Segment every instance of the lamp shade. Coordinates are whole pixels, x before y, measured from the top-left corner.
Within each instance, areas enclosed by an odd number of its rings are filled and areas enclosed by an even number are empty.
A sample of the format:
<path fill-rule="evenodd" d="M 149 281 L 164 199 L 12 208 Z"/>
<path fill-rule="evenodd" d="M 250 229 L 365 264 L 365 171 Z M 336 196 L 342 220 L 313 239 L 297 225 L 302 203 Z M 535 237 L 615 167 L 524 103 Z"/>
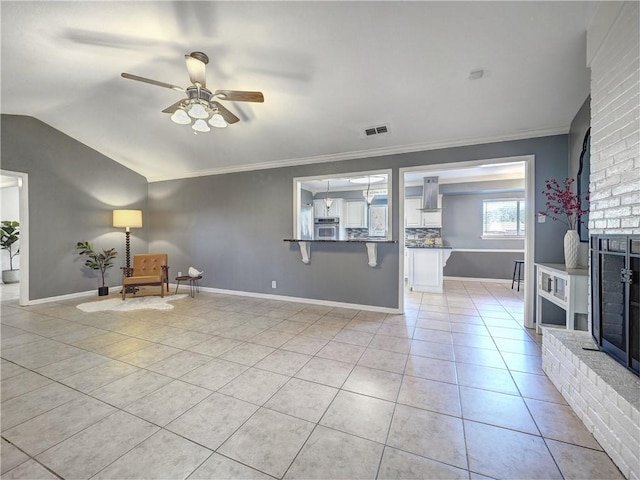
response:
<path fill-rule="evenodd" d="M 197 132 L 209 132 L 210 130 L 209 126 L 207 124 L 204 120 L 200 119 L 197 119 L 192 126 L 192 129 L 196 131 Z"/>
<path fill-rule="evenodd" d="M 113 210 L 113 227 L 138 228 L 142 227 L 142 210 Z"/>
<path fill-rule="evenodd" d="M 184 109 L 180 108 L 179 108 L 172 114 L 171 119 L 174 123 L 181 124 L 189 124 L 191 123 L 191 119 L 187 114 Z"/>
<path fill-rule="evenodd" d="M 214 113 L 210 119 L 209 120 L 209 124 L 217 128 L 223 128 L 227 127 L 227 123 L 226 122 L 220 113 Z"/>

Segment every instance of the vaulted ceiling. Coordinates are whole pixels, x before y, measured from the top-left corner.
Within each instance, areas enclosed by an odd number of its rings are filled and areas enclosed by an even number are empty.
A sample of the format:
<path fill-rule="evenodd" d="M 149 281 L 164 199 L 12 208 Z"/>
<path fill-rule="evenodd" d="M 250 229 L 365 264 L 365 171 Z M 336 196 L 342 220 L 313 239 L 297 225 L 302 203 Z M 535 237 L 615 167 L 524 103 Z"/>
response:
<path fill-rule="evenodd" d="M 571 120 L 589 93 L 589 73 L 585 64 L 586 30 L 598 4 L 593 2 L 192 2 L 1 1 L 1 113 L 33 116 L 152 180 L 174 178 L 285 165 L 345 159 L 568 132 Z M 186 96 L 182 92 L 121 78 L 122 71 L 183 87 L 190 85 L 183 55 L 197 50 L 208 54 L 207 87 L 211 89 L 256 90 L 264 93 L 265 103 L 219 101 L 241 120 L 229 127 L 195 135 L 188 125 L 176 125 L 162 110 Z M 387 124 L 390 133 L 367 136 L 364 129 Z M 471 72 L 483 70 L 482 78 L 470 80 Z"/>

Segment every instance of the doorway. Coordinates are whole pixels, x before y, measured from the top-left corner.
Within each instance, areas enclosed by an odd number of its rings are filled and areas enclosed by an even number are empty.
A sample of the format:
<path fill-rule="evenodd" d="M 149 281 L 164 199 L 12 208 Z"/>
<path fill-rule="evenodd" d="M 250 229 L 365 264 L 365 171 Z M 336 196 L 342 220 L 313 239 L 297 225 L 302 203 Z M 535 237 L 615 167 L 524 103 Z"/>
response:
<path fill-rule="evenodd" d="M 422 195 L 422 190 L 416 187 L 427 177 L 442 177 L 442 192 L 452 193 L 450 199 L 464 195 L 471 195 L 482 188 L 473 186 L 486 182 L 483 188 L 488 192 L 503 189 L 506 193 L 502 196 L 523 200 L 526 207 L 522 225 L 525 235 L 520 237 L 520 243 L 515 243 L 516 237 L 494 242 L 484 230 L 485 215 L 482 210 L 476 211 L 474 220 L 481 230 L 472 235 L 476 238 L 465 243 L 458 238 L 452 245 L 448 243 L 446 224 L 442 226 L 440 231 L 435 223 L 428 235 L 436 237 L 435 242 L 428 238 L 427 243 L 441 242 L 452 247 L 454 252 L 458 249 L 458 259 L 464 254 L 469 256 L 483 254 L 482 249 L 486 249 L 488 255 L 500 256 L 502 250 L 514 256 L 517 252 L 524 253 L 524 283 L 521 287 L 524 291 L 524 307 L 523 324 L 528 328 L 534 328 L 533 303 L 533 290 L 534 278 L 533 274 L 535 213 L 534 190 L 534 155 L 522 156 L 402 168 L 399 172 L 399 209 L 402 220 L 399 224 L 399 239 L 401 246 L 399 268 L 399 310 L 404 311 L 405 280 L 407 276 L 405 260 L 407 252 L 405 246 L 409 242 L 422 242 L 426 230 L 407 228 L 406 208 L 410 207 L 417 201 L 416 196 Z M 514 263 L 510 263 L 511 272 L 502 275 L 504 281 L 511 280 Z M 520 188 L 515 184 L 509 187 L 506 180 L 520 178 Z M 475 248 L 474 241 L 483 243 L 482 248 Z M 457 193 L 455 188 L 448 186 L 456 183 L 460 184 Z M 448 270 L 455 270 L 455 262 L 451 262 Z M 508 248 L 496 247 L 501 244 L 509 244 Z M 411 225 L 416 222 L 416 218 L 409 218 Z M 444 213 L 441 221 L 446 222 L 447 215 Z M 443 203 L 445 213 L 447 200 L 445 197 Z M 405 201 L 405 197 L 409 198 L 411 203 Z M 521 173 L 515 173 L 519 168 Z M 414 211 L 412 217 L 416 216 Z"/>
<path fill-rule="evenodd" d="M 19 272 L 20 281 L 16 284 L 0 285 L 0 290 L 2 301 L 17 301 L 19 305 L 29 305 L 29 240 L 28 197 L 28 174 L 23 172 L 17 172 L 5 170 L 0 170 L 0 188 L 2 192 L 2 205 L 1 220 L 16 220 L 20 223 L 19 248 L 19 253 L 14 260 L 18 260 L 20 273 Z M 3 257 L 3 269 L 5 268 L 4 255 Z"/>

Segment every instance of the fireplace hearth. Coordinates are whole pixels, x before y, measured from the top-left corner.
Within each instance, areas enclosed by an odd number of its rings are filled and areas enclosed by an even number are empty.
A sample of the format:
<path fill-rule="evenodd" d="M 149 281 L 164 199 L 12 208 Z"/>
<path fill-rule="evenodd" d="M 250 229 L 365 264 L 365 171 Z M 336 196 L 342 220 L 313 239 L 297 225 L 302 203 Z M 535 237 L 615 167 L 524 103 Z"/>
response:
<path fill-rule="evenodd" d="M 640 375 L 640 236 L 607 235 L 591 236 L 592 334 L 600 349 L 631 370 L 637 375 Z"/>

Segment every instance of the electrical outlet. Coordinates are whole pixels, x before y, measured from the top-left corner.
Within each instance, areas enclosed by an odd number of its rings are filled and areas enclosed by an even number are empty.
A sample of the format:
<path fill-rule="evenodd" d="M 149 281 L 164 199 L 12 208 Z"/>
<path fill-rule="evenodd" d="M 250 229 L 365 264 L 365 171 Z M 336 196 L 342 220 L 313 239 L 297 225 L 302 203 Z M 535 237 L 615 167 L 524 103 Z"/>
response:
<path fill-rule="evenodd" d="M 274 289 L 278 288 L 277 287 L 277 284 L 276 280 L 272 280 L 271 284 L 271 288 Z"/>

